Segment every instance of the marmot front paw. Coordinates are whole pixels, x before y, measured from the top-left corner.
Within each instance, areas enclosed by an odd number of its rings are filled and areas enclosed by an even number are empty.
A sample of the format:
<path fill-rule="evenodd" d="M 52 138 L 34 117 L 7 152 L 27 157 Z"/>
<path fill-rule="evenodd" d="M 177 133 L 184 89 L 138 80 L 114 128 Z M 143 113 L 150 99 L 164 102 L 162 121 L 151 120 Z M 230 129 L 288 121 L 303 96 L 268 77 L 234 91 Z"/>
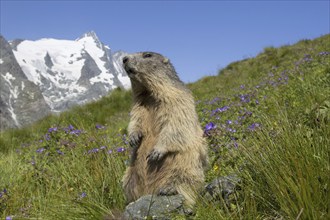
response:
<path fill-rule="evenodd" d="M 143 136 L 142 132 L 132 132 L 129 136 L 129 143 L 130 147 L 134 148 L 138 148 L 141 144 L 143 137 Z"/>
<path fill-rule="evenodd" d="M 148 155 L 146 159 L 149 161 L 147 162 L 155 161 L 159 160 L 164 157 L 165 153 L 166 152 L 161 152 L 157 150 L 153 149 L 155 150 L 152 150 L 150 154 Z"/>

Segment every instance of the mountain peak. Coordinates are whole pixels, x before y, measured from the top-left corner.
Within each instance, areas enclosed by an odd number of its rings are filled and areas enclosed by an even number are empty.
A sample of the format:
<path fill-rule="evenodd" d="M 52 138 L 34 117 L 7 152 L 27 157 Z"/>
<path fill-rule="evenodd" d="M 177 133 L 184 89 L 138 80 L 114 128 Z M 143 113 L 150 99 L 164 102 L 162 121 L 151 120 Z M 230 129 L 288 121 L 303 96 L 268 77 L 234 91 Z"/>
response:
<path fill-rule="evenodd" d="M 91 37 L 95 39 L 96 40 L 98 40 L 98 38 L 95 32 L 93 30 L 88 32 L 87 31 L 84 35 L 83 33 L 82 39 L 84 37 Z"/>
<path fill-rule="evenodd" d="M 85 43 L 87 42 L 91 42 L 91 41 L 95 43 L 97 47 L 103 50 L 105 45 L 103 45 L 103 44 L 99 39 L 94 31 L 91 31 L 87 32 L 80 37 L 76 39 L 76 41 L 80 41 Z"/>
<path fill-rule="evenodd" d="M 90 42 L 92 38 L 92 40 L 96 45 L 98 48 L 102 49 L 103 44 L 102 43 L 99 39 L 94 31 L 90 31 L 88 32 L 87 32 L 80 37 L 76 39 L 76 41 L 89 42 Z"/>
<path fill-rule="evenodd" d="M 94 31 L 91 31 L 84 33 L 82 36 L 75 40 L 78 41 L 85 38 L 91 37 L 95 40 L 93 41 L 99 42 L 99 39 Z"/>

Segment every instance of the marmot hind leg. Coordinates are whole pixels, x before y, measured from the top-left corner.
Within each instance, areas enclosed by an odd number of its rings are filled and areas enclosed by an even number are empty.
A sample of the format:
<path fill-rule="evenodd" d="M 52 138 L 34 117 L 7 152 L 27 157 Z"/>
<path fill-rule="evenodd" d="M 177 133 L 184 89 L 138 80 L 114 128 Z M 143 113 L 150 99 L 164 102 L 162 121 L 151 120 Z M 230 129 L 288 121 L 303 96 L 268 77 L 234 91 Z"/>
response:
<path fill-rule="evenodd" d="M 129 203 L 136 200 L 137 199 L 143 194 L 143 189 L 141 188 L 142 184 L 141 178 L 139 177 L 132 167 L 129 167 L 126 171 L 126 172 L 123 178 L 123 187 L 126 198 L 128 203 Z"/>

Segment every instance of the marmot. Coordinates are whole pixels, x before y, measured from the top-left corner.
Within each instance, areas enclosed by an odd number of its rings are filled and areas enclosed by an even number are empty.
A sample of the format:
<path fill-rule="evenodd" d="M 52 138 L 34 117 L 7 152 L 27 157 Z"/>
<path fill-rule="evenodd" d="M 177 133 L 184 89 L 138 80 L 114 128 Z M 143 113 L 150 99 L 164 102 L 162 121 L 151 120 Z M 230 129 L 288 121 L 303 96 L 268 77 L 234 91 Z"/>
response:
<path fill-rule="evenodd" d="M 129 137 L 129 142 L 133 149 L 130 164 L 125 173 L 123 180 L 123 187 L 127 198 L 127 202 L 131 202 L 144 195 L 151 194 L 162 195 L 183 194 L 186 204 L 193 204 L 196 196 L 196 190 L 202 186 L 204 181 L 204 169 L 208 163 L 207 150 L 207 145 L 203 138 L 203 132 L 199 123 L 192 94 L 185 86 L 178 76 L 174 68 L 168 59 L 157 53 L 149 52 L 141 52 L 129 55 L 123 58 L 123 65 L 131 81 L 133 97 L 133 104 L 130 122 L 128 127 Z"/>

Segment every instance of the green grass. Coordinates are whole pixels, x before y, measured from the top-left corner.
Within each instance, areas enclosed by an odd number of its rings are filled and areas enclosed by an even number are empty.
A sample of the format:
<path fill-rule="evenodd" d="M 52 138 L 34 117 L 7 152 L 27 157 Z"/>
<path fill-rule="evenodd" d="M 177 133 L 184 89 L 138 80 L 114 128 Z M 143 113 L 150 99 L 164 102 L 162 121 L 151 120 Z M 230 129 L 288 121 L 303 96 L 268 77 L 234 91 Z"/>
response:
<path fill-rule="evenodd" d="M 294 45 L 277 48 L 265 48 L 263 52 L 254 58 L 238 61 L 219 71 L 219 75 L 204 78 L 195 83 L 187 85 L 193 92 L 197 102 L 197 108 L 202 127 L 214 123 L 205 133 L 209 145 L 210 165 L 207 175 L 208 181 L 216 177 L 236 173 L 241 177 L 241 190 L 230 196 L 231 204 L 227 205 L 220 201 L 210 201 L 202 197 L 196 205 L 196 219 L 329 219 L 330 147 L 330 34 L 313 40 L 303 40 Z M 129 155 L 126 136 L 131 102 L 131 92 L 117 90 L 99 101 L 83 106 L 74 108 L 57 116 L 50 116 L 28 127 L 16 130 L 8 130 L 1 133 L 0 144 L 0 218 L 11 216 L 15 219 L 30 218 L 53 219 L 102 219 L 106 217 L 116 216 L 125 208 L 125 200 L 120 183 Z"/>

